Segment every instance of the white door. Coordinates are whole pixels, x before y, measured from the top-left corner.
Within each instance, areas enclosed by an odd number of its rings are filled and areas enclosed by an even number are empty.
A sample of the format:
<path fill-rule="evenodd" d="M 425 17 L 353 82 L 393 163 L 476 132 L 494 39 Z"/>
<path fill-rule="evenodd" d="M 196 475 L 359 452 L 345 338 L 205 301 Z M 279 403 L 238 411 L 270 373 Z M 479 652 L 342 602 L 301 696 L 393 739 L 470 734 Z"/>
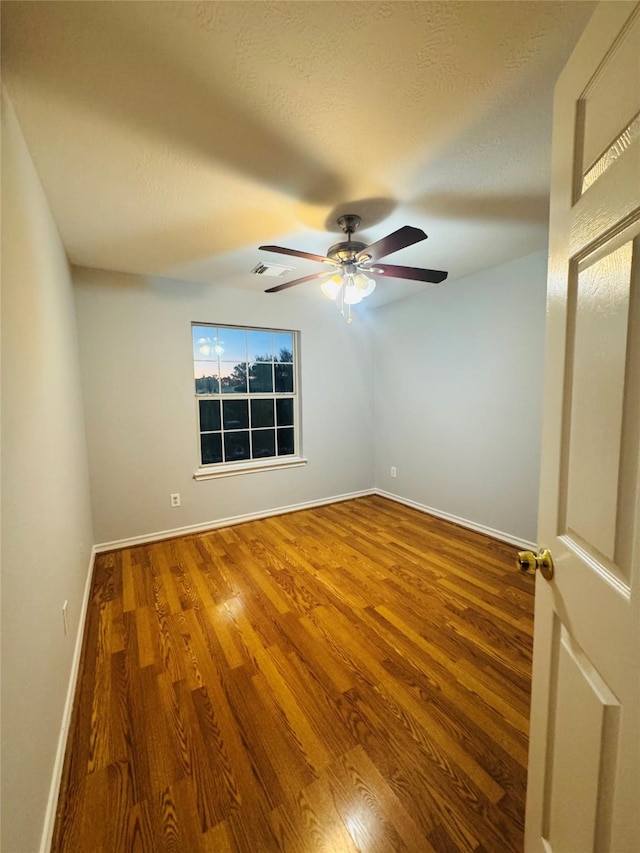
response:
<path fill-rule="evenodd" d="M 555 89 L 543 444 L 538 543 L 551 551 L 556 572 L 550 581 L 537 572 L 531 724 L 525 851 L 638 853 L 640 847 L 640 483 L 639 478 L 640 386 L 640 3 L 603 1 L 597 8 Z"/>

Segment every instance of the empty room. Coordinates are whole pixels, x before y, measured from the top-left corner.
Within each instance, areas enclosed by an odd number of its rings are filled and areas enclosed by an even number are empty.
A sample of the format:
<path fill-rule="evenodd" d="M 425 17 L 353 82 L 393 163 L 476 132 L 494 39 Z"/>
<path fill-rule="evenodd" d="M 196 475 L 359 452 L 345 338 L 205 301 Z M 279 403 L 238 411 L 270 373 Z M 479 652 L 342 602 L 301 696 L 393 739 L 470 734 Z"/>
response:
<path fill-rule="evenodd" d="M 100 2 L 2 0 L 2 278 L 1 849 L 6 853 L 522 853 L 635 853 L 640 847 L 640 95 L 640 5 L 636 2 L 371 2 L 367 0 Z"/>

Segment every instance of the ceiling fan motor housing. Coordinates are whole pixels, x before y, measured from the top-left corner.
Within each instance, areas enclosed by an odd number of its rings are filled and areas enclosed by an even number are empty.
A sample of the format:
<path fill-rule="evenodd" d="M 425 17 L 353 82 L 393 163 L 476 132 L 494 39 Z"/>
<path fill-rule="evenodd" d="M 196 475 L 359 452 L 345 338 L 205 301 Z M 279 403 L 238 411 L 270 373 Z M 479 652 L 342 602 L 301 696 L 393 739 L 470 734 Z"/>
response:
<path fill-rule="evenodd" d="M 361 251 L 367 248 L 367 244 L 357 241 L 345 241 L 333 245 L 328 249 L 327 256 L 333 260 L 342 264 L 347 263 L 351 263 L 355 261 L 355 256 Z M 360 261 L 363 262 L 366 258 L 361 258 Z"/>
<path fill-rule="evenodd" d="M 343 232 L 347 234 L 347 241 L 337 243 L 330 247 L 327 252 L 327 257 L 343 265 L 356 263 L 356 254 L 367 247 L 367 244 L 357 241 L 352 241 L 351 236 L 357 229 L 360 225 L 361 219 L 358 215 L 352 214 L 346 214 L 341 216 L 336 220 L 338 225 Z M 360 262 L 365 260 L 363 257 Z"/>

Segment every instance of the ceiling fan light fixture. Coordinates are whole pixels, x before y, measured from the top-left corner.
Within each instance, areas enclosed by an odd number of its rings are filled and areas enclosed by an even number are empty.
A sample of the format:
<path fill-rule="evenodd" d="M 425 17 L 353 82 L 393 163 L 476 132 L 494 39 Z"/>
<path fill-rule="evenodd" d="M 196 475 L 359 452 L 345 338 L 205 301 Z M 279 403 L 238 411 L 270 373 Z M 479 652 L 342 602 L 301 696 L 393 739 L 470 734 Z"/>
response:
<path fill-rule="evenodd" d="M 335 301 L 342 287 L 342 278 L 339 276 L 333 276 L 321 285 L 321 291 L 330 299 Z"/>
<path fill-rule="evenodd" d="M 376 283 L 374 279 L 367 276 L 364 273 L 360 272 L 354 277 L 355 284 L 363 298 L 367 297 L 372 294 L 376 287 Z"/>
<path fill-rule="evenodd" d="M 346 272 L 342 273 L 331 277 L 321 285 L 321 289 L 325 296 L 332 300 L 336 300 L 344 284 L 343 303 L 351 306 L 357 304 L 374 291 L 377 283 L 371 278 L 360 272 L 356 273 Z"/>
<path fill-rule="evenodd" d="M 348 276 L 345 282 L 344 293 L 344 304 L 349 305 L 355 305 L 362 301 L 364 297 L 362 292 L 356 283 L 353 276 Z"/>

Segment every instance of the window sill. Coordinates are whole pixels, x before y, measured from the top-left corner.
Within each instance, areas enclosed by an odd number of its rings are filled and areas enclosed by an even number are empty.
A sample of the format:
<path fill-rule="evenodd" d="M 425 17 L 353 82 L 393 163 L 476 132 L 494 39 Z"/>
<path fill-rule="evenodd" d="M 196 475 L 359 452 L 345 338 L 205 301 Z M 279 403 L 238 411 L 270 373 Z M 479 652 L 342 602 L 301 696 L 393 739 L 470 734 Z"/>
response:
<path fill-rule="evenodd" d="M 274 470 L 284 468 L 300 467 L 307 464 L 307 459 L 299 456 L 292 456 L 287 458 L 277 459 L 271 459 L 264 461 L 257 461 L 234 463 L 226 464 L 215 467 L 202 467 L 196 470 L 193 476 L 194 480 L 202 480 L 225 477 L 254 472 Z"/>

